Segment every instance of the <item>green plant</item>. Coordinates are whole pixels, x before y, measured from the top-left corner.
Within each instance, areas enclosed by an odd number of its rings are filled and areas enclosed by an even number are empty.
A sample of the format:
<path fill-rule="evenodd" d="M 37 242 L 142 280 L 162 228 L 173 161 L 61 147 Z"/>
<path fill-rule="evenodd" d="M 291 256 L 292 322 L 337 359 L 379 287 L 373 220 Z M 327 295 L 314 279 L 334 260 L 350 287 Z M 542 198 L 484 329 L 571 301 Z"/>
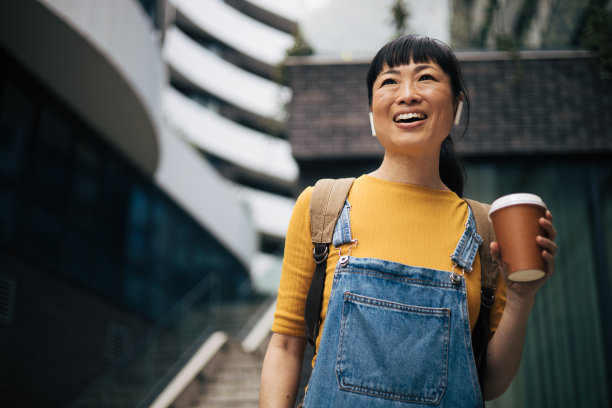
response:
<path fill-rule="evenodd" d="M 407 31 L 408 25 L 407 21 L 410 15 L 410 13 L 406 5 L 403 0 L 395 0 L 391 8 L 392 20 L 393 25 L 395 30 L 394 38 L 404 35 Z"/>
<path fill-rule="evenodd" d="M 298 27 L 294 35 L 294 42 L 293 46 L 286 51 L 287 56 L 306 56 L 314 54 L 314 50 L 311 45 L 307 42 L 302 33 Z"/>
<path fill-rule="evenodd" d="M 601 78 L 607 80 L 612 80 L 612 13 L 601 6 L 592 6 L 586 11 L 585 24 L 580 37 L 582 45 L 594 52 L 594 60 L 599 72 Z"/>

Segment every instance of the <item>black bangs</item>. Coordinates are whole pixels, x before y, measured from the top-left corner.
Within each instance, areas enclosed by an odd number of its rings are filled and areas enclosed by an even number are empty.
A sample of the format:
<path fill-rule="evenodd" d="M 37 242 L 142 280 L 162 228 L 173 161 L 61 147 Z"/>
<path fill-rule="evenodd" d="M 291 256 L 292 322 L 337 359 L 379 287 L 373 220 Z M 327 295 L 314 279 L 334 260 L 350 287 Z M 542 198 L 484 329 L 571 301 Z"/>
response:
<path fill-rule="evenodd" d="M 433 39 L 422 36 L 407 36 L 392 42 L 382 57 L 385 63 L 391 68 L 401 65 L 409 64 L 412 61 L 416 63 L 425 63 L 429 61 L 433 61 L 440 65 L 439 61 L 445 58 L 441 49 L 440 49 L 443 44 Z"/>
<path fill-rule="evenodd" d="M 448 46 L 440 41 L 426 36 L 418 35 L 408 35 L 397 38 L 382 47 L 371 62 L 367 76 L 367 80 L 369 104 L 371 105 L 372 101 L 372 87 L 377 77 L 385 64 L 391 68 L 411 63 L 409 62 L 419 63 L 434 62 L 440 66 L 450 77 L 454 95 L 458 95 L 461 90 L 458 86 L 461 81 L 461 75 L 457 71 L 458 63 L 454 54 Z"/>

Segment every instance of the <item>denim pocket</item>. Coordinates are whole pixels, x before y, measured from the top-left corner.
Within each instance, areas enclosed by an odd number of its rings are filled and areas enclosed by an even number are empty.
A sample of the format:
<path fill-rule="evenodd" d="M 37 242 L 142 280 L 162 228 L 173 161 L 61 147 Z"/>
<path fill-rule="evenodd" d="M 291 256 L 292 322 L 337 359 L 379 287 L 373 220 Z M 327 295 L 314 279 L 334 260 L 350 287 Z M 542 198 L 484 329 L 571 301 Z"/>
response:
<path fill-rule="evenodd" d="M 336 366 L 336 373 L 340 389 L 348 391 L 401 401 L 439 404 L 447 384 L 450 321 L 451 313 L 450 309 L 412 306 L 389 301 L 345 293 Z"/>

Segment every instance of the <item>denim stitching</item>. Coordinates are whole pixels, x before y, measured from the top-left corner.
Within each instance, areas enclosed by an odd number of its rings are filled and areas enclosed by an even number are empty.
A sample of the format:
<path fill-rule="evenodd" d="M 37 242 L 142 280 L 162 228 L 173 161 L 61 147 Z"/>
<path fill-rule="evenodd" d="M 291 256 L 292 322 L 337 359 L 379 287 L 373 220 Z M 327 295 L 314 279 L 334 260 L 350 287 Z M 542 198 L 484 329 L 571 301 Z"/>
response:
<path fill-rule="evenodd" d="M 334 247 L 338 247 L 344 244 L 351 242 L 352 238 L 351 234 L 350 217 L 350 212 L 351 208 L 350 204 L 347 199 L 344 205 L 335 227 L 332 240 Z"/>
<path fill-rule="evenodd" d="M 344 301 L 342 308 L 341 330 L 335 370 L 339 388 L 356 393 L 380 397 L 401 402 L 438 403 L 441 399 L 446 388 L 448 373 L 448 358 L 450 342 L 450 328 L 451 310 L 447 308 L 437 308 L 412 306 L 354 294 L 347 291 L 343 297 Z M 343 373 L 348 369 L 342 362 L 342 358 L 345 349 L 344 342 L 344 335 L 349 328 L 348 309 L 355 304 L 361 304 L 381 309 L 385 309 L 440 318 L 444 337 L 442 342 L 444 362 L 440 368 L 441 382 L 435 390 L 430 390 L 431 396 L 417 395 L 380 390 L 361 385 L 352 384 L 345 380 Z"/>
<path fill-rule="evenodd" d="M 451 257 L 452 261 L 465 270 L 471 270 L 477 252 L 479 247 L 483 242 L 481 237 L 477 233 L 475 229 L 475 220 L 471 209 L 468 206 L 468 219 L 465 226 L 465 230 L 462 235 Z"/>

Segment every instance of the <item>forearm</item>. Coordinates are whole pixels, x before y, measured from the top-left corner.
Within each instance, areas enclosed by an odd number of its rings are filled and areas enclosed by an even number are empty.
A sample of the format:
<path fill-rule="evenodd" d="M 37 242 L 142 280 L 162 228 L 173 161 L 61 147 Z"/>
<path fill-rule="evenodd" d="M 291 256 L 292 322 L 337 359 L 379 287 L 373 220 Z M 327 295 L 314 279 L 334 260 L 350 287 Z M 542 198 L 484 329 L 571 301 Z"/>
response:
<path fill-rule="evenodd" d="M 301 371 L 306 339 L 274 333 L 268 347 L 264 361 L 261 377 L 260 398 L 260 408 L 289 408 L 294 406 L 301 375 Z"/>
<path fill-rule="evenodd" d="M 534 303 L 534 297 L 517 301 L 508 300 L 497 329 L 488 346 L 486 371 L 484 388 L 483 392 L 485 400 L 490 400 L 498 397 L 506 391 L 519 368 L 522 356 L 528 319 Z"/>

